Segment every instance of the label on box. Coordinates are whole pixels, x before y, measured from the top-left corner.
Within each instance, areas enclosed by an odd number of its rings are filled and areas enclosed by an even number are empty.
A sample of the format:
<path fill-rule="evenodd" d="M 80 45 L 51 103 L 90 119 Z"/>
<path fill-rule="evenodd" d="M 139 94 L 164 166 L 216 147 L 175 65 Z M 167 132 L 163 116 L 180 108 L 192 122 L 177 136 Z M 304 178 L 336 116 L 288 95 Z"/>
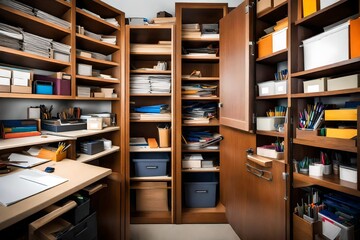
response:
<path fill-rule="evenodd" d="M 0 68 L 0 77 L 11 78 L 11 70 L 6 69 L 2 68 Z"/>
<path fill-rule="evenodd" d="M 14 78 L 16 77 L 12 78 L 12 85 L 19 86 L 28 86 L 28 79 L 24 78 Z"/>
<path fill-rule="evenodd" d="M 264 87 L 261 89 L 261 93 L 264 94 L 269 94 L 269 87 Z"/>
<path fill-rule="evenodd" d="M 308 91 L 308 93 L 317 92 L 321 91 L 320 90 L 319 85 L 309 85 L 307 89 Z"/>
<path fill-rule="evenodd" d="M 0 77 L 0 85 L 10 85 L 10 79 L 5 77 Z"/>

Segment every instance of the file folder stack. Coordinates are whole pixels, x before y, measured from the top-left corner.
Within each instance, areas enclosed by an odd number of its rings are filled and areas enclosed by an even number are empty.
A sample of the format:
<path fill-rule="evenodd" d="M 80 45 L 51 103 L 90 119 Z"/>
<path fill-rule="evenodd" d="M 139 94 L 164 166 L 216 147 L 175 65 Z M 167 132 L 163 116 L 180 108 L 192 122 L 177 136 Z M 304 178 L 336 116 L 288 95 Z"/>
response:
<path fill-rule="evenodd" d="M 50 56 L 50 52 L 52 39 L 50 39 L 42 37 L 26 32 L 24 32 L 23 49 L 24 52 L 26 52 L 38 55 L 49 58 Z"/>
<path fill-rule="evenodd" d="M 182 87 L 182 96 L 186 98 L 187 97 L 216 97 L 215 92 L 218 86 L 215 84 L 201 84 L 197 83 L 195 84 L 183 84 Z"/>
<path fill-rule="evenodd" d="M 219 141 L 223 140 L 223 136 L 222 135 L 218 133 L 214 133 L 207 131 L 187 131 L 189 132 L 184 132 L 183 139 L 185 143 L 183 145 L 184 148 L 193 150 L 206 148 L 204 149 L 219 149 L 219 147 L 216 143 L 221 142 Z"/>
<path fill-rule="evenodd" d="M 160 104 L 158 105 L 145 106 L 139 107 L 135 107 L 134 110 L 135 112 L 144 113 L 165 113 L 169 112 L 169 105 L 165 104 Z"/>
<path fill-rule="evenodd" d="M 70 62 L 70 58 L 71 46 L 70 46 L 66 44 L 61 43 L 53 41 L 52 42 L 52 57 L 55 59 L 64 61 L 69 62 Z"/>
<path fill-rule="evenodd" d="M 64 28 L 69 29 L 71 24 L 67 21 L 42 11 L 38 9 L 34 9 L 35 16 L 49 22 L 60 26 Z"/>
<path fill-rule="evenodd" d="M 171 77 L 168 75 L 151 75 L 149 76 L 150 86 L 150 93 L 170 93 L 171 91 L 171 85 L 170 80 L 171 82 Z"/>
<path fill-rule="evenodd" d="M 150 93 L 151 91 L 150 84 L 149 75 L 131 75 L 130 80 L 130 93 L 133 94 L 143 94 Z"/>
<path fill-rule="evenodd" d="M 12 8 L 28 14 L 34 16 L 33 8 L 27 5 L 17 1 L 13 0 L 0 0 L 0 3 L 4 5 L 8 6 Z"/>
<path fill-rule="evenodd" d="M 21 49 L 21 40 L 23 40 L 22 28 L 15 27 L 2 23 L 0 23 L 0 46 L 2 46 L 18 50 Z"/>
<path fill-rule="evenodd" d="M 204 103 L 198 102 L 184 102 L 182 107 L 183 111 L 182 117 L 184 123 L 209 123 L 211 118 L 215 118 L 216 117 L 216 113 L 217 103 L 215 102 Z"/>
<path fill-rule="evenodd" d="M 100 41 L 111 44 L 115 45 L 116 43 L 116 36 L 110 35 L 101 35 L 101 37 Z"/>

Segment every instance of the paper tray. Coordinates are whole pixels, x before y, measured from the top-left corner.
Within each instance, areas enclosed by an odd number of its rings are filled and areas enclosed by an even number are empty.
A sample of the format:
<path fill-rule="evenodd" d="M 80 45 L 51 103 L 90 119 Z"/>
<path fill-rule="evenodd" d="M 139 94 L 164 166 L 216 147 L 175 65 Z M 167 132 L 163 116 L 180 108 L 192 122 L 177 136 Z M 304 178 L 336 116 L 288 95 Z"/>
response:
<path fill-rule="evenodd" d="M 54 132 L 58 132 L 73 131 L 78 130 L 87 129 L 87 124 L 85 123 L 80 123 L 65 125 L 58 126 L 44 123 L 42 123 L 42 130 L 46 130 Z"/>

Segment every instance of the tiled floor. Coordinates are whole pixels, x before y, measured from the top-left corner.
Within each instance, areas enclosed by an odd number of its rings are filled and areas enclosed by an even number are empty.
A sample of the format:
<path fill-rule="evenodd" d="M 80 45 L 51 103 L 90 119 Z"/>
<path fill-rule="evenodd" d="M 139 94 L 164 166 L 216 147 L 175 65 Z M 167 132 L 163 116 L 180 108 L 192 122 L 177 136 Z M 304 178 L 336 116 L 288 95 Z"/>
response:
<path fill-rule="evenodd" d="M 229 224 L 181 224 L 177 225 L 173 224 L 134 224 L 130 226 L 131 234 L 131 240 L 240 240 Z"/>

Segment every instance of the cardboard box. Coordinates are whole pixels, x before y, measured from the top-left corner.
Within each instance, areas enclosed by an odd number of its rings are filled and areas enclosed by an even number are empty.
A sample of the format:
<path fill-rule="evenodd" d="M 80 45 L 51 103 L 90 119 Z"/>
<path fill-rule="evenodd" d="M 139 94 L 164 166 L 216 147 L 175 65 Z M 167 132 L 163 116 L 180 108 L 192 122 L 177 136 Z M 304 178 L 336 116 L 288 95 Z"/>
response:
<path fill-rule="evenodd" d="M 320 9 L 323 9 L 341 0 L 320 0 Z"/>
<path fill-rule="evenodd" d="M 31 85 L 29 86 L 17 86 L 11 85 L 10 90 L 13 93 L 21 93 L 30 94 L 32 93 L 32 89 Z"/>
<path fill-rule="evenodd" d="M 272 34 L 268 34 L 260 38 L 258 42 L 257 41 L 258 47 L 258 58 L 264 57 L 269 55 L 273 53 L 272 46 Z"/>
<path fill-rule="evenodd" d="M 102 130 L 103 128 L 103 118 L 99 117 L 92 117 L 87 119 L 87 130 Z"/>
<path fill-rule="evenodd" d="M 351 58 L 355 58 L 360 57 L 360 46 L 359 42 L 360 36 L 360 18 L 356 18 L 358 19 L 350 20 L 350 56 Z"/>
<path fill-rule="evenodd" d="M 347 60 L 349 59 L 349 22 L 345 22 L 322 33 L 305 40 L 303 40 L 304 58 L 304 70 L 307 70 L 328 65 Z"/>
<path fill-rule="evenodd" d="M 347 139 L 351 139 L 356 136 L 357 136 L 357 129 L 349 129 L 331 128 L 326 128 L 326 137 L 336 138 Z"/>
<path fill-rule="evenodd" d="M 287 48 L 287 33 L 288 27 L 286 27 L 282 29 L 274 32 L 272 34 L 272 51 L 275 52 L 280 51 Z"/>
<path fill-rule="evenodd" d="M 327 90 L 327 86 L 326 85 L 327 83 L 326 78 L 320 78 L 318 79 L 306 81 L 303 82 L 304 93 L 311 93 L 318 92 L 322 92 Z"/>
<path fill-rule="evenodd" d="M 275 81 L 268 81 L 266 82 L 258 83 L 259 92 L 259 96 L 267 96 L 274 95 L 275 93 Z"/>
<path fill-rule="evenodd" d="M 257 14 L 258 14 L 271 8 L 272 8 L 273 4 L 273 1 L 271 0 L 257 0 Z"/>
<path fill-rule="evenodd" d="M 330 91 L 342 90 L 347 89 L 358 88 L 360 85 L 360 74 L 353 74 L 355 75 L 351 75 L 337 78 L 327 79 L 327 90 Z"/>
<path fill-rule="evenodd" d="M 4 77 L 0 77 L 0 85 L 5 85 L 10 86 L 10 78 Z"/>
<path fill-rule="evenodd" d="M 55 148 L 54 150 L 49 149 L 41 148 L 37 157 L 45 159 L 51 159 L 53 161 L 60 161 L 67 157 L 67 151 L 57 153 Z"/>
<path fill-rule="evenodd" d="M 278 117 L 258 117 L 256 118 L 257 122 L 257 127 L 256 125 L 257 130 L 262 131 L 273 131 L 277 130 L 277 128 L 276 126 L 280 124 L 284 124 L 285 120 L 285 117 L 280 116 Z"/>
<path fill-rule="evenodd" d="M 138 188 L 144 188 L 142 189 L 137 189 L 136 192 L 136 211 L 169 211 L 168 204 L 167 182 L 137 182 L 135 187 Z"/>
<path fill-rule="evenodd" d="M 275 81 L 274 86 L 274 90 L 275 92 L 273 93 L 278 94 L 287 94 L 287 85 L 288 81 L 287 80 L 283 80 L 281 81 Z"/>
<path fill-rule="evenodd" d="M 340 165 L 340 179 L 345 181 L 354 182 L 352 183 L 357 183 L 357 170 L 356 168 Z"/>
<path fill-rule="evenodd" d="M 170 129 L 168 128 L 158 128 L 159 140 L 159 147 L 162 148 L 170 147 Z"/>
<path fill-rule="evenodd" d="M 11 78 L 12 74 L 12 71 L 9 69 L 0 67 L 0 77 L 9 78 Z"/>
<path fill-rule="evenodd" d="M 333 109 L 331 110 L 325 110 L 325 121 L 357 121 L 357 109 Z"/>
<path fill-rule="evenodd" d="M 303 16 L 304 18 L 318 11 L 319 7 L 319 0 L 303 0 L 302 2 Z"/>

